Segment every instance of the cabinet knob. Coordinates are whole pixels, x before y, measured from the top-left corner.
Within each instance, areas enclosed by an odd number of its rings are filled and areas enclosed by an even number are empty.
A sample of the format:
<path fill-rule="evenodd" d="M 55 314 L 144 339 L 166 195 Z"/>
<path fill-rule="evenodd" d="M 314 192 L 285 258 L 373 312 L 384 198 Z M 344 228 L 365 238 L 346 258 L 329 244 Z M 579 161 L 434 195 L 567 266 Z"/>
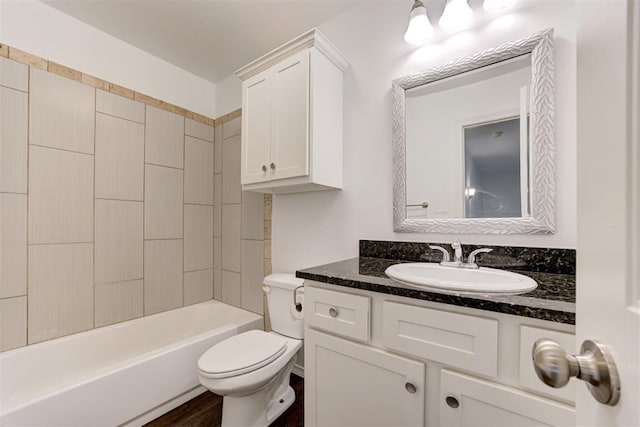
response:
<path fill-rule="evenodd" d="M 446 395 L 445 401 L 448 406 L 454 409 L 458 408 L 459 407 L 459 403 L 458 399 L 454 396 L 452 395 L 448 395 L 447 397 Z"/>
<path fill-rule="evenodd" d="M 415 394 L 417 390 L 416 386 L 413 384 L 409 382 L 405 383 L 405 390 L 411 394 Z"/>
<path fill-rule="evenodd" d="M 270 163 L 270 168 L 273 170 L 275 170 L 276 166 L 275 163 L 271 162 L 273 163 Z"/>
<path fill-rule="evenodd" d="M 337 317 L 339 312 L 338 311 L 336 308 L 332 307 L 329 309 L 329 313 L 331 317 Z"/>
<path fill-rule="evenodd" d="M 266 173 L 267 169 L 266 165 L 262 165 L 262 166 L 261 168 L 264 173 L 265 171 Z"/>

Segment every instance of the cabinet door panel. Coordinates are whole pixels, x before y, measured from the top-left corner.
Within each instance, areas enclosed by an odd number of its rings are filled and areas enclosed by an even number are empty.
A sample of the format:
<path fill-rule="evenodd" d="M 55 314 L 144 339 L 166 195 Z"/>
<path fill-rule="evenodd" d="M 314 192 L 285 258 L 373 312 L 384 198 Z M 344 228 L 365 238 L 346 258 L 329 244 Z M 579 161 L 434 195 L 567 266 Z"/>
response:
<path fill-rule="evenodd" d="M 247 184 L 265 181 L 269 179 L 269 174 L 268 170 L 270 155 L 272 92 L 272 80 L 268 71 L 251 78 L 243 83 L 242 134 L 242 154 L 241 158 L 242 184 Z"/>
<path fill-rule="evenodd" d="M 306 372 L 305 385 L 305 426 L 422 426 L 424 421 L 424 399 L 425 395 L 424 364 L 380 350 L 311 330 L 307 328 L 305 332 L 305 364 L 310 367 Z M 408 392 L 405 387 L 407 383 L 413 384 L 416 388 L 414 393 Z"/>
<path fill-rule="evenodd" d="M 441 377 L 440 392 L 440 426 L 447 426 L 526 427 L 541 426 L 575 426 L 575 411 L 573 407 L 539 397 L 501 385 L 448 371 L 443 369 Z M 455 397 L 460 405 L 456 408 L 450 407 L 446 402 L 447 395 Z"/>
<path fill-rule="evenodd" d="M 309 155 L 309 50 L 304 50 L 279 64 L 275 69 L 274 80 L 274 101 L 271 152 L 271 161 L 275 167 L 271 169 L 271 179 L 281 179 L 308 175 Z"/>

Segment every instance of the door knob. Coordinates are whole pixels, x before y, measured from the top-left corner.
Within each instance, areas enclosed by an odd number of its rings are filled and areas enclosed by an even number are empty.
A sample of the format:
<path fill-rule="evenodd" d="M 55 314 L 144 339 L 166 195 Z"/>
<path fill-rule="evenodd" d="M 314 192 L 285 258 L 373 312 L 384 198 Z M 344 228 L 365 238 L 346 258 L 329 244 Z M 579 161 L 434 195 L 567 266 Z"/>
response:
<path fill-rule="evenodd" d="M 544 338 L 536 341 L 532 349 L 532 358 L 537 376 L 546 384 L 552 387 L 559 388 L 565 386 L 571 377 L 575 377 L 586 382 L 591 393 L 599 402 L 612 406 L 616 405 L 620 396 L 620 380 L 616 366 L 611 354 L 606 346 L 600 342 L 589 340 L 584 341 L 581 348 L 581 355 L 568 355 L 560 345 L 552 340 Z"/>
<path fill-rule="evenodd" d="M 271 162 L 273 163 L 270 163 L 270 168 L 273 170 L 275 170 L 276 166 L 275 163 Z"/>
<path fill-rule="evenodd" d="M 266 165 L 262 165 L 262 166 L 261 168 L 264 173 L 265 171 L 266 173 L 267 169 Z"/>

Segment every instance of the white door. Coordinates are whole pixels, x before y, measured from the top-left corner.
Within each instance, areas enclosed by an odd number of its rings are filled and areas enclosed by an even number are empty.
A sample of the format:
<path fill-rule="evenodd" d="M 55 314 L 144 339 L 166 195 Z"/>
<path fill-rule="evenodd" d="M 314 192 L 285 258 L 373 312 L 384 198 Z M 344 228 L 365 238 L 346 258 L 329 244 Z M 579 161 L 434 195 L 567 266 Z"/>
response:
<path fill-rule="evenodd" d="M 578 426 L 640 426 L 640 233 L 640 199 L 638 122 L 639 68 L 639 2 L 634 0 L 578 2 L 577 57 L 577 197 L 577 298 L 576 341 L 578 345 L 588 339 L 601 341 L 609 347 L 621 378 L 620 399 L 616 407 L 598 403 L 579 380 L 576 405 Z M 576 354 L 580 349 L 565 349 Z"/>
<path fill-rule="evenodd" d="M 269 170 L 272 118 L 272 93 L 273 79 L 271 75 L 271 70 L 267 70 L 243 82 L 242 128 L 241 183 L 247 184 L 265 181 L 269 179 Z"/>
<path fill-rule="evenodd" d="M 425 384 L 425 369 L 423 363 L 388 353 L 382 350 L 360 344 L 305 328 L 305 365 L 312 368 L 305 371 L 306 385 L 312 386 L 305 389 L 305 423 L 306 427 L 325 426 L 329 427 L 354 426 L 372 427 L 377 426 L 422 426 L 424 422 Z"/>
<path fill-rule="evenodd" d="M 271 179 L 281 179 L 308 175 L 309 171 L 309 87 L 309 50 L 306 49 L 279 63 L 274 69 L 274 89 L 273 120 L 270 169 Z"/>

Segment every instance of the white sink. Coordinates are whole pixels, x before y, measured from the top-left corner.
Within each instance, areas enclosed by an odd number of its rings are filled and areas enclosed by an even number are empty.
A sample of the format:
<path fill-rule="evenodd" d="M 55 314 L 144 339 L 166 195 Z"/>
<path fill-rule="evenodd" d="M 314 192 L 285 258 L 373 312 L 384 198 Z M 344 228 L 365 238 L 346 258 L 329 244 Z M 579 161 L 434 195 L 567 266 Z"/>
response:
<path fill-rule="evenodd" d="M 523 275 L 502 270 L 487 268 L 472 269 L 453 267 L 445 267 L 435 263 L 403 263 L 390 266 L 385 272 L 391 279 L 401 283 L 430 289 L 442 292 L 461 294 L 494 294 L 509 295 L 525 293 L 537 288 L 537 283 L 532 279 Z"/>

